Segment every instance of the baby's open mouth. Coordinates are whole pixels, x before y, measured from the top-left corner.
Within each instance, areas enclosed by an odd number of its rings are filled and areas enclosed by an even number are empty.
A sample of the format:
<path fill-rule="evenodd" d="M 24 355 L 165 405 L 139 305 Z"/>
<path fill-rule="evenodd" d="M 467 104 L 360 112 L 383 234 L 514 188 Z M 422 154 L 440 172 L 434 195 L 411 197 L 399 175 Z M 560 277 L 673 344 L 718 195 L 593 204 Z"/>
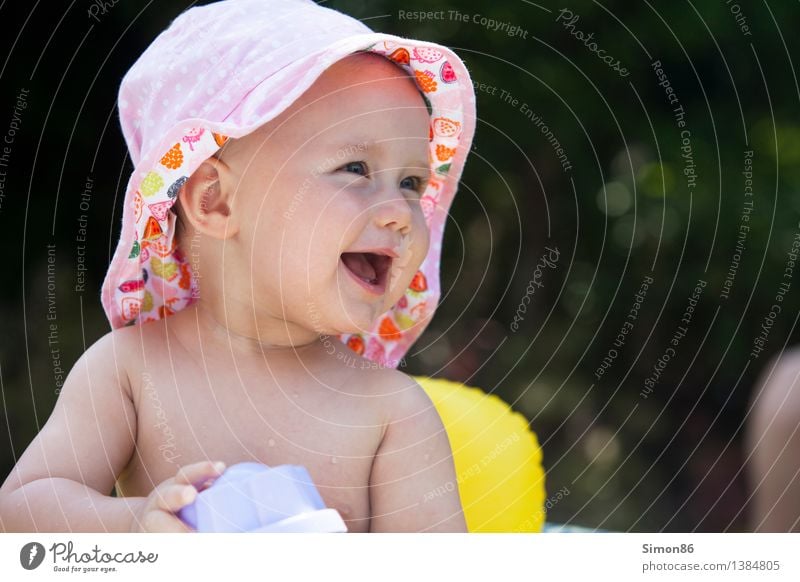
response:
<path fill-rule="evenodd" d="M 386 287 L 387 275 L 390 271 L 392 261 L 392 257 L 387 255 L 371 252 L 346 252 L 341 254 L 341 260 L 347 269 L 358 281 L 363 282 L 368 290 L 380 294 L 384 293 Z"/>

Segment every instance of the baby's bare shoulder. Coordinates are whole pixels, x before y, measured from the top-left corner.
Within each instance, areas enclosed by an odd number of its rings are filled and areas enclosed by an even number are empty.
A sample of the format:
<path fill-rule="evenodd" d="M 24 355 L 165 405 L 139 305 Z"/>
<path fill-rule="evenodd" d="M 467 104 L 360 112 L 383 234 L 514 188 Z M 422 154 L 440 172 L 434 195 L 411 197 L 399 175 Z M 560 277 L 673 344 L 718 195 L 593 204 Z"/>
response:
<path fill-rule="evenodd" d="M 117 377 L 121 385 L 127 386 L 128 362 L 131 343 L 130 334 L 127 329 L 119 329 L 110 331 L 101 337 L 88 347 L 76 364 L 76 368 L 83 363 L 86 367 L 86 371 L 90 377 L 99 377 L 113 375 Z"/>
<path fill-rule="evenodd" d="M 122 366 L 128 363 L 138 355 L 141 351 L 142 340 L 146 326 L 128 326 L 112 330 L 97 340 L 86 352 L 96 353 L 96 357 L 109 358 L 118 365 Z"/>
<path fill-rule="evenodd" d="M 94 377 L 99 377 L 113 375 L 118 378 L 121 385 L 130 393 L 135 384 L 130 382 L 144 368 L 145 356 L 144 345 L 151 349 L 158 349 L 158 345 L 164 342 L 165 333 L 160 322 L 145 325 L 124 327 L 112 330 L 100 338 L 88 348 L 82 357 L 86 359 L 89 374 Z"/>
<path fill-rule="evenodd" d="M 423 414 L 430 410 L 433 406 L 425 391 L 413 377 L 399 370 L 390 368 L 378 368 L 367 373 L 368 381 L 363 384 L 368 386 L 372 394 L 378 397 L 388 422 L 405 419 Z"/>

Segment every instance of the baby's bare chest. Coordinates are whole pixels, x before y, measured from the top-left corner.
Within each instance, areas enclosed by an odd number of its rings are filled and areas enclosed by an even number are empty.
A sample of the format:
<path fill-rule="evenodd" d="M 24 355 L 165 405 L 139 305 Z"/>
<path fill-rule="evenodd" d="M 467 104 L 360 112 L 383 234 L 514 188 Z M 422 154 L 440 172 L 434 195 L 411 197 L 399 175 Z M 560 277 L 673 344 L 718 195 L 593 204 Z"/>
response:
<path fill-rule="evenodd" d="M 134 387 L 137 417 L 137 453 L 119 480 L 119 486 L 125 495 L 147 495 L 155 485 L 173 476 L 181 466 L 204 460 L 223 461 L 229 466 L 239 462 L 252 461 L 269 465 L 294 464 L 306 467 L 326 504 L 339 510 L 350 531 L 367 531 L 369 527 L 369 480 L 373 459 L 383 432 L 380 415 L 371 399 L 350 394 L 337 376 L 289 382 L 286 378 L 243 376 L 235 371 L 210 373 L 184 372 L 178 382 L 165 370 L 159 372 L 151 367 L 149 372 L 141 373 L 138 387 Z"/>

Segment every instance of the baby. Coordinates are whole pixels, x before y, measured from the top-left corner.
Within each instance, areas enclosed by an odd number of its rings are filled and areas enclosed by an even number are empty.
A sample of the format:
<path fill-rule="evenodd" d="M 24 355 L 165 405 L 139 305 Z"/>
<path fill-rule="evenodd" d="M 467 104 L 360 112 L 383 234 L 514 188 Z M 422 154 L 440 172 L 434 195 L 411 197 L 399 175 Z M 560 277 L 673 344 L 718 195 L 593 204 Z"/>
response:
<path fill-rule="evenodd" d="M 104 285 L 102 301 L 114 328 L 82 355 L 68 376 L 51 417 L 20 459 L 0 491 L 0 524 L 6 531 L 193 531 L 175 515 L 229 466 L 242 461 L 305 465 L 328 507 L 337 509 L 351 532 L 466 530 L 457 487 L 434 497 L 426 494 L 456 480 L 450 445 L 438 415 L 419 384 L 394 368 L 430 320 L 439 299 L 438 269 L 443 226 L 474 132 L 474 96 L 467 69 L 454 53 L 437 45 L 376 33 L 349 17 L 306 0 L 230 0 L 188 10 L 155 40 L 123 80 L 119 105 L 123 128 L 136 169 L 128 186 L 121 238 Z"/>

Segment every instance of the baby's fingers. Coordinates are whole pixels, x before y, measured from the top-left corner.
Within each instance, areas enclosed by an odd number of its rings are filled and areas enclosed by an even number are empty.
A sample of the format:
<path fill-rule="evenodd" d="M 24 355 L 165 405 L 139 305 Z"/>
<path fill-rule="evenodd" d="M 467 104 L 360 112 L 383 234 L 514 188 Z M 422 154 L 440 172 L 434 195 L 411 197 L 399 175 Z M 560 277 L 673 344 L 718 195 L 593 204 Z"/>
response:
<path fill-rule="evenodd" d="M 193 502 L 197 495 L 197 491 L 192 485 L 178 485 L 176 484 L 160 488 L 156 501 L 156 508 L 168 512 L 176 512 L 185 506 Z"/>
<path fill-rule="evenodd" d="M 195 531 L 174 514 L 161 510 L 156 509 L 148 512 L 143 519 L 142 528 L 144 532 L 175 533 L 190 533 Z"/>
<path fill-rule="evenodd" d="M 218 477 L 225 469 L 225 463 L 219 462 L 205 461 L 184 466 L 177 473 L 174 479 L 174 483 L 182 485 L 200 485 L 209 480 Z"/>

